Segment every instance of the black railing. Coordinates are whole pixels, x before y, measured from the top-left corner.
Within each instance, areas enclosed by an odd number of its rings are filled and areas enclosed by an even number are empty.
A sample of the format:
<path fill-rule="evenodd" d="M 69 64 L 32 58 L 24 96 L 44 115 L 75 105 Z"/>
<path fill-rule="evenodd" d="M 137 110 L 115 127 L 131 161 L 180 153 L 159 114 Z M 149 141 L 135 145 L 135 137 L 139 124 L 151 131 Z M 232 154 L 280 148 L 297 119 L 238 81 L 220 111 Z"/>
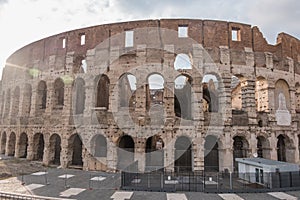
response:
<path fill-rule="evenodd" d="M 300 190 L 300 171 L 286 172 L 276 172 L 259 174 L 253 173 L 240 173 L 236 172 L 232 173 L 218 172 L 193 171 L 185 172 L 172 172 L 164 170 L 156 171 L 141 173 L 127 172 L 123 171 L 121 175 L 121 188 L 125 190 L 163 191 L 182 191 L 215 192 L 260 192 L 277 191 Z"/>

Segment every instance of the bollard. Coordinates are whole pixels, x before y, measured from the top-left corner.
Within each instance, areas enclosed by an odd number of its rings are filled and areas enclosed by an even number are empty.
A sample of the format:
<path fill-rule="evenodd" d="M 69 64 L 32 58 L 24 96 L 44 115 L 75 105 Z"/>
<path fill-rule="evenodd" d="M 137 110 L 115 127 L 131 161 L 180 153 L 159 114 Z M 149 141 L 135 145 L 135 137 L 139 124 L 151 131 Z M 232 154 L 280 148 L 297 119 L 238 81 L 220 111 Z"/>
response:
<path fill-rule="evenodd" d="M 91 179 L 92 175 L 90 174 L 89 173 L 89 178 L 88 189 L 91 190 L 92 190 L 91 183 L 92 179 L 91 181 L 92 177 Z"/>
<path fill-rule="evenodd" d="M 48 174 L 47 170 L 44 170 L 45 174 L 44 173 L 45 183 L 46 185 L 50 185 L 49 181 L 48 183 L 47 174 Z"/>
<path fill-rule="evenodd" d="M 24 172 L 22 168 L 21 173 L 21 185 L 25 185 L 24 176 Z"/>
<path fill-rule="evenodd" d="M 229 173 L 230 177 L 230 189 L 232 190 L 233 189 L 232 180 L 232 172 Z"/>

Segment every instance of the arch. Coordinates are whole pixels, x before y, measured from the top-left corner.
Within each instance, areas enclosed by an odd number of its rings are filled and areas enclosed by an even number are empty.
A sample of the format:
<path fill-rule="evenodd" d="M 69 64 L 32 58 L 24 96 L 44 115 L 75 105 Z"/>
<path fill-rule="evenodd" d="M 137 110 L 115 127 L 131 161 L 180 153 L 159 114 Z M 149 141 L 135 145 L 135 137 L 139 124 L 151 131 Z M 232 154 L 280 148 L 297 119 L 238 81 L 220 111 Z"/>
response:
<path fill-rule="evenodd" d="M 192 146 L 191 142 L 189 138 L 185 136 L 181 136 L 177 138 L 175 144 L 175 156 L 174 171 L 177 172 L 192 171 Z"/>
<path fill-rule="evenodd" d="M 13 94 L 13 103 L 12 107 L 13 106 L 11 111 L 11 115 L 12 117 L 16 117 L 17 116 L 19 112 L 20 96 L 20 88 L 17 86 L 14 91 Z"/>
<path fill-rule="evenodd" d="M 32 86 L 30 84 L 26 83 L 24 87 L 23 95 L 22 110 L 22 115 L 29 116 L 31 110 L 31 106 L 32 90 Z"/>
<path fill-rule="evenodd" d="M 9 136 L 8 142 L 7 155 L 10 156 L 14 156 L 15 154 L 16 138 L 16 134 L 13 132 L 11 132 Z"/>
<path fill-rule="evenodd" d="M 177 70 L 192 69 L 192 63 L 189 55 L 182 53 L 180 54 L 178 54 L 175 59 L 174 65 L 174 69 Z"/>
<path fill-rule="evenodd" d="M 246 158 L 249 152 L 249 145 L 245 137 L 241 136 L 235 136 L 233 139 L 233 155 L 234 171 L 238 171 L 238 164 L 235 160 L 235 158 Z"/>
<path fill-rule="evenodd" d="M 53 106 L 54 104 L 54 109 L 58 109 L 59 110 L 63 109 L 64 101 L 64 85 L 65 87 L 63 80 L 61 78 L 57 78 L 54 83 L 54 99 Z"/>
<path fill-rule="evenodd" d="M 189 120 L 192 118 L 191 105 L 192 100 L 191 99 L 192 95 L 191 91 L 192 79 L 190 76 L 181 74 L 177 77 L 174 82 L 175 82 L 174 95 L 174 107 L 175 115 L 183 119 Z"/>
<path fill-rule="evenodd" d="M 44 110 L 46 109 L 47 97 L 47 85 L 45 81 L 40 81 L 38 85 L 37 92 L 37 98 L 36 102 L 37 110 Z"/>
<path fill-rule="evenodd" d="M 79 166 L 83 166 L 82 153 L 82 141 L 79 135 L 77 134 L 75 134 L 71 136 L 68 141 L 68 150 L 71 160 L 70 164 L 72 165 Z"/>
<path fill-rule="evenodd" d="M 161 170 L 164 166 L 164 143 L 162 139 L 157 135 L 155 135 L 148 138 L 147 137 L 145 149 L 146 156 L 145 171 Z"/>
<path fill-rule="evenodd" d="M 100 134 L 98 134 L 94 136 L 92 141 L 93 153 L 94 157 L 107 157 L 107 142 L 106 138 L 102 135 Z"/>
<path fill-rule="evenodd" d="M 147 98 L 146 102 L 146 106 L 148 111 L 154 106 L 163 104 L 164 96 L 164 85 L 165 81 L 163 76 L 161 74 L 157 73 L 153 73 L 149 75 L 147 79 L 146 92 Z"/>
<path fill-rule="evenodd" d="M 275 96 L 274 94 L 275 100 L 275 109 L 276 111 L 279 107 L 279 95 L 282 94 L 284 95 L 285 99 L 285 105 L 288 110 L 290 110 L 291 106 L 290 95 L 289 91 L 289 87 L 288 83 L 284 80 L 283 79 L 279 79 L 275 84 Z"/>
<path fill-rule="evenodd" d="M 263 136 L 258 136 L 257 139 L 257 156 L 261 158 L 270 159 L 271 159 L 271 154 L 269 141 Z"/>
<path fill-rule="evenodd" d="M 280 135 L 276 138 L 278 139 L 277 144 L 277 160 L 280 161 L 286 162 L 287 161 L 286 154 L 286 140 L 285 136 L 281 135 Z"/>
<path fill-rule="evenodd" d="M 235 110 L 243 110 L 244 106 L 243 104 L 245 103 L 243 100 L 244 96 L 243 87 L 245 87 L 247 85 L 247 81 L 246 80 L 243 76 L 239 75 L 233 75 L 231 81 L 231 87 L 232 105 L 232 109 Z"/>
<path fill-rule="evenodd" d="M 118 84 L 119 82 L 118 88 L 119 86 L 119 106 L 122 107 L 133 107 L 135 104 L 135 99 L 136 85 L 136 81 L 137 81 L 135 76 L 131 74 L 127 73 L 124 73 L 119 79 Z"/>
<path fill-rule="evenodd" d="M 83 79 L 81 78 L 77 78 L 75 82 L 75 95 L 76 93 L 75 101 L 74 106 L 75 104 L 75 114 L 83 114 L 85 106 L 85 100 L 86 96 L 85 87 L 85 83 Z"/>
<path fill-rule="evenodd" d="M 7 137 L 6 132 L 3 132 L 1 136 L 1 147 L 0 152 L 1 154 L 5 154 L 6 153 L 5 150 L 6 152 L 6 147 Z"/>
<path fill-rule="evenodd" d="M 218 112 L 219 108 L 219 104 L 218 89 L 219 82 L 216 75 L 211 74 L 207 74 L 203 77 L 202 84 L 203 94 L 203 98 L 205 101 L 204 107 L 204 111 L 213 112 Z"/>
<path fill-rule="evenodd" d="M 21 134 L 19 140 L 19 157 L 22 158 L 27 158 L 28 141 L 28 137 L 26 133 L 24 132 L 22 133 Z"/>
<path fill-rule="evenodd" d="M 34 135 L 33 142 L 33 153 L 34 151 L 33 160 L 43 161 L 41 160 L 43 160 L 44 152 L 44 145 L 45 145 L 44 141 L 44 137 L 42 133 L 37 133 Z"/>
<path fill-rule="evenodd" d="M 109 107 L 109 88 L 110 82 L 108 76 L 104 74 L 101 74 L 99 79 L 97 83 L 97 88 L 96 103 L 96 107 L 102 107 L 108 109 Z"/>
<path fill-rule="evenodd" d="M 255 94 L 256 106 L 256 110 L 260 112 L 268 112 L 269 110 L 268 101 L 269 103 L 268 94 L 268 81 L 263 77 L 259 77 L 256 79 L 255 88 Z"/>
<path fill-rule="evenodd" d="M 205 137 L 204 150 L 204 170 L 207 171 L 214 171 L 218 172 L 219 170 L 219 153 L 218 149 L 219 147 L 218 142 L 218 138 L 215 136 L 209 135 Z"/>
<path fill-rule="evenodd" d="M 61 147 L 61 137 L 57 134 L 52 134 L 49 140 L 50 147 L 49 152 L 49 163 L 52 164 L 56 165 L 60 165 L 60 161 Z"/>
<path fill-rule="evenodd" d="M 118 143 L 118 152 L 117 150 L 118 160 L 117 166 L 120 170 L 124 169 L 134 163 L 134 154 L 135 146 L 134 141 L 131 136 L 127 135 L 123 135 L 125 136 L 120 137 Z"/>
<path fill-rule="evenodd" d="M 299 113 L 300 113 L 300 84 L 298 81 L 295 85 L 295 102 L 296 112 Z"/>

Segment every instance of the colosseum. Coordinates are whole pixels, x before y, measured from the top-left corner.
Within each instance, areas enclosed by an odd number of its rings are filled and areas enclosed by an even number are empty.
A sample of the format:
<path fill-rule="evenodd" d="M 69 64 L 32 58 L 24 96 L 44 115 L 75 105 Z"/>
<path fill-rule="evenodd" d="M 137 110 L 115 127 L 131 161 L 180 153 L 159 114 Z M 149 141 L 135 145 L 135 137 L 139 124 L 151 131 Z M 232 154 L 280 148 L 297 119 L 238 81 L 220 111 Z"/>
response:
<path fill-rule="evenodd" d="M 278 34 L 276 45 L 268 44 L 258 27 L 240 23 L 220 21 L 191 19 L 159 19 L 127 22 L 101 25 L 66 32 L 36 41 L 18 50 L 7 59 L 0 86 L 1 98 L 0 153 L 5 155 L 41 161 L 45 166 L 54 165 L 64 168 L 73 167 L 88 170 L 118 171 L 137 161 L 139 171 L 146 171 L 161 168 L 172 171 L 202 170 L 213 171 L 237 170 L 236 158 L 257 157 L 294 163 L 299 163 L 300 133 L 299 129 L 300 111 L 300 40 L 285 33 Z"/>

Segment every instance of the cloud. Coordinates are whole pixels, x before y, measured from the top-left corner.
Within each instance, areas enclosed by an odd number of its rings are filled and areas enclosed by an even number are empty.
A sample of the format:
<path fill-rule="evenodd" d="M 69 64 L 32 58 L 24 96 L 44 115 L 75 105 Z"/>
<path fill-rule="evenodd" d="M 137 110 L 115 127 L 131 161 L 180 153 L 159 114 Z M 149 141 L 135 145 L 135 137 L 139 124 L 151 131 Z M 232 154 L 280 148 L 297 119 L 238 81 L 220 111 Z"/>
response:
<path fill-rule="evenodd" d="M 8 3 L 8 0 L 0 0 L 0 5 L 3 4 Z"/>
<path fill-rule="evenodd" d="M 281 32 L 285 32 L 300 38 L 300 28 L 299 24 L 300 12 L 299 7 L 300 9 L 300 1 L 296 0 L 279 0 L 275 1 L 271 0 L 256 0 L 251 3 L 245 13 L 250 22 L 251 21 L 259 27 L 267 38 L 271 43 L 275 43 L 276 35 Z"/>

